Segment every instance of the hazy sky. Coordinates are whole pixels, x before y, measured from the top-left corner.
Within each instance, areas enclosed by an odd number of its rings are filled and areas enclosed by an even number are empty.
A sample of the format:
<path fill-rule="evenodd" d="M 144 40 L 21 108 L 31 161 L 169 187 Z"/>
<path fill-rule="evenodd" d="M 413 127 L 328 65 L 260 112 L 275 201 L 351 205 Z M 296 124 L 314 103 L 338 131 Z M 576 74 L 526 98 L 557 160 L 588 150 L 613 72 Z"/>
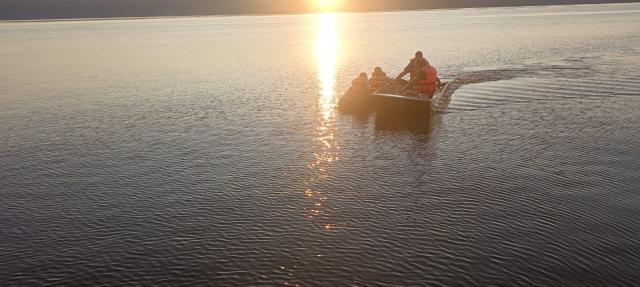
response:
<path fill-rule="evenodd" d="M 221 14 L 253 14 L 294 13 L 313 12 L 313 0 L 0 0 L 0 19 L 31 19 L 76 18 L 121 17 L 154 16 L 208 15 Z M 564 4 L 623 2 L 637 2 L 637 0 L 608 1 L 604 0 L 340 0 L 344 2 L 343 10 L 354 11 L 416 9 L 505 6 Z"/>

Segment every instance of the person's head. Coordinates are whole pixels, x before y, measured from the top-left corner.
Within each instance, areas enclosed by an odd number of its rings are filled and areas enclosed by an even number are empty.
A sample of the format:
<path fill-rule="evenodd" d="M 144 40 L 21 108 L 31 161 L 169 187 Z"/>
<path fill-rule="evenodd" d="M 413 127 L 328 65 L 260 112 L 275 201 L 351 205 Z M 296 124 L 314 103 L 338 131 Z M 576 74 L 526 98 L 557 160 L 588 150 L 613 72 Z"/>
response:
<path fill-rule="evenodd" d="M 363 78 L 367 78 L 368 77 L 367 73 L 360 73 L 359 77 Z"/>
<path fill-rule="evenodd" d="M 375 67 L 374 71 L 377 72 L 382 72 L 382 68 L 380 67 Z"/>
<path fill-rule="evenodd" d="M 422 51 L 418 51 L 415 53 L 415 57 L 418 58 L 423 58 L 423 53 Z"/>

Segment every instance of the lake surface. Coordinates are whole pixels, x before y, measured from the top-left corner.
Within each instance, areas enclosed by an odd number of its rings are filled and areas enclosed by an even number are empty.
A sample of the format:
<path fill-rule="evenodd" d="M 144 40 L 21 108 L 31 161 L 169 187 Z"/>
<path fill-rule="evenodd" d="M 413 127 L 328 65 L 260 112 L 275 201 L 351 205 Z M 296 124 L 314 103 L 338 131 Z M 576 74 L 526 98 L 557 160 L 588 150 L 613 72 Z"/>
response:
<path fill-rule="evenodd" d="M 228 286 L 640 286 L 640 3 L 379 13 L 0 23 L 0 286 L 67 286 L 90 285 L 121 286 Z M 454 81 L 456 89 L 429 122 L 386 124 L 373 114 L 357 116 L 337 113 L 336 102 L 356 74 L 381 66 L 395 77 L 416 50 L 423 50 L 445 79 Z"/>

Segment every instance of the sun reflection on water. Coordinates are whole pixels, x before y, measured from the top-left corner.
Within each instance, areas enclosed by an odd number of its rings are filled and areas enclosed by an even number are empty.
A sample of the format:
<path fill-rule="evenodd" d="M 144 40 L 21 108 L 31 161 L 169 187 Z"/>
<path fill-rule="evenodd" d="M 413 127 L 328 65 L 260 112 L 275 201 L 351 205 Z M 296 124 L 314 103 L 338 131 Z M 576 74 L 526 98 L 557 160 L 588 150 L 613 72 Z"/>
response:
<path fill-rule="evenodd" d="M 319 29 L 316 47 L 317 51 L 317 58 L 319 69 L 319 78 L 321 85 L 321 97 L 320 102 L 323 115 L 323 120 L 329 121 L 333 115 L 333 110 L 335 103 L 335 74 L 337 60 L 338 44 L 336 21 L 336 14 L 319 14 Z"/>
<path fill-rule="evenodd" d="M 316 147 L 315 159 L 306 166 L 313 170 L 315 177 L 311 179 L 307 182 L 307 188 L 304 192 L 311 202 L 308 208 L 310 218 L 314 219 L 323 220 L 323 206 L 327 199 L 326 195 L 316 187 L 316 186 L 327 178 L 328 169 L 338 158 L 339 147 L 335 135 L 336 131 L 335 122 L 336 113 L 335 108 L 337 99 L 335 87 L 336 79 L 336 71 L 338 52 L 338 35 L 336 14 L 328 13 L 318 15 L 318 31 L 316 43 L 316 47 L 318 70 L 318 78 L 320 86 L 318 108 L 319 106 L 319 113 L 316 128 L 316 135 L 314 139 L 314 143 Z M 322 226 L 334 226 L 328 223 L 316 222 Z"/>
<path fill-rule="evenodd" d="M 330 174 L 332 165 L 337 162 L 340 148 L 336 138 L 337 129 L 335 123 L 337 98 L 335 86 L 339 47 L 337 23 L 337 18 L 335 14 L 328 13 L 316 15 L 317 19 L 316 54 L 318 73 L 317 79 L 319 84 L 318 92 L 317 117 L 312 146 L 314 150 L 314 158 L 305 166 L 310 170 L 312 175 L 303 182 L 304 187 L 303 194 L 307 201 L 304 209 L 310 222 L 319 232 L 318 234 L 331 236 L 340 227 L 332 221 L 330 214 L 326 213 L 326 205 L 330 202 L 328 190 L 323 186 Z M 284 286 L 299 286 L 295 279 L 297 266 L 305 265 L 305 262 L 290 262 L 285 266 L 280 266 L 276 273 L 285 274 L 290 279 L 284 282 Z M 316 262 L 324 257 L 323 250 L 313 250 L 313 258 L 305 258 L 306 262 Z"/>

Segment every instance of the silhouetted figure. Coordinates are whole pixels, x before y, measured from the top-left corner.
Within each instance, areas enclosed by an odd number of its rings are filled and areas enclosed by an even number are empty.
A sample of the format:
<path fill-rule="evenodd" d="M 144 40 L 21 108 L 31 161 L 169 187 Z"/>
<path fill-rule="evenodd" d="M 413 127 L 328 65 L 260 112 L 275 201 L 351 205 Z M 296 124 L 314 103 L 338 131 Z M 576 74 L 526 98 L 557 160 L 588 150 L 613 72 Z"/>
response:
<path fill-rule="evenodd" d="M 386 86 L 390 79 L 387 75 L 382 69 L 381 67 L 376 67 L 373 73 L 370 81 L 371 87 L 372 90 L 376 90 Z"/>
<path fill-rule="evenodd" d="M 365 96 L 369 94 L 369 84 L 368 75 L 365 73 L 361 73 L 357 78 L 352 81 L 351 91 L 351 95 L 354 96 Z"/>
<path fill-rule="evenodd" d="M 414 80 L 418 77 L 421 72 L 423 68 L 427 63 L 427 60 L 423 57 L 423 53 L 420 51 L 415 52 L 415 57 L 410 60 L 410 62 L 405 68 L 395 79 L 399 80 L 403 77 L 408 74 L 410 74 L 410 80 Z"/>

